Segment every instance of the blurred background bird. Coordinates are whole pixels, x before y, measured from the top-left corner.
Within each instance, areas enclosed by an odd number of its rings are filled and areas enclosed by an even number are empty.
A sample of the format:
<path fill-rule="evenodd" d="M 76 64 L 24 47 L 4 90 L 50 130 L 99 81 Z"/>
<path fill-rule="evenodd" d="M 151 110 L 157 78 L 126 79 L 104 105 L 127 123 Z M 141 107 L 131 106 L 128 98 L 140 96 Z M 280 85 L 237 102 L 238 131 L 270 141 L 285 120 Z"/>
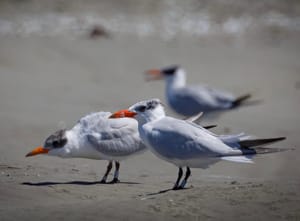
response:
<path fill-rule="evenodd" d="M 148 76 L 147 80 L 153 80 L 164 79 L 166 83 L 165 89 L 165 93 L 167 101 L 170 107 L 177 113 L 186 116 L 191 116 L 196 114 L 200 112 L 208 113 L 217 111 L 233 109 L 238 107 L 242 105 L 245 101 L 252 96 L 249 94 L 245 94 L 237 97 L 228 92 L 217 89 L 207 86 L 186 86 L 186 73 L 184 69 L 177 65 L 167 67 L 160 69 L 154 69 L 146 71 L 146 73 Z M 223 79 L 221 79 L 226 81 L 226 77 Z"/>

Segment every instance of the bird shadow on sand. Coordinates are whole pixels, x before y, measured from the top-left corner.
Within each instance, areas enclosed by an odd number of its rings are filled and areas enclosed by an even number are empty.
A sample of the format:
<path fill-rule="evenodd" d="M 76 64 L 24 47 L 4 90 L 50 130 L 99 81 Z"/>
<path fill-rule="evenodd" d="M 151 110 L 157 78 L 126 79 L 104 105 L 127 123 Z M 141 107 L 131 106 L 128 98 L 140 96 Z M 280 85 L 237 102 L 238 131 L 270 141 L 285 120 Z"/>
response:
<path fill-rule="evenodd" d="M 172 188 L 161 190 L 157 192 L 145 194 L 144 197 L 140 198 L 140 200 L 144 200 L 153 199 L 156 197 L 154 196 L 159 196 L 161 194 L 168 193 L 166 192 L 173 191 L 177 191 L 175 192 L 179 191 L 186 190 L 193 188 L 192 186 L 190 187 L 189 187 L 181 189 L 177 189 L 175 190 Z"/>
<path fill-rule="evenodd" d="M 140 184 L 142 183 L 132 182 L 124 182 L 112 183 L 106 182 L 108 183 L 102 183 L 99 181 L 76 181 L 62 182 L 58 182 L 46 181 L 44 182 L 35 182 L 37 183 L 29 182 L 25 182 L 21 183 L 22 185 L 33 186 L 45 186 L 62 185 L 80 185 L 84 186 L 93 185 L 104 185 L 121 184 Z"/>
<path fill-rule="evenodd" d="M 185 187 L 187 188 L 177 189 L 175 190 L 172 188 L 161 190 L 157 192 L 151 193 L 146 194 L 146 196 L 153 196 L 169 192 L 170 191 L 178 191 L 187 190 L 192 188 L 194 187 Z"/>

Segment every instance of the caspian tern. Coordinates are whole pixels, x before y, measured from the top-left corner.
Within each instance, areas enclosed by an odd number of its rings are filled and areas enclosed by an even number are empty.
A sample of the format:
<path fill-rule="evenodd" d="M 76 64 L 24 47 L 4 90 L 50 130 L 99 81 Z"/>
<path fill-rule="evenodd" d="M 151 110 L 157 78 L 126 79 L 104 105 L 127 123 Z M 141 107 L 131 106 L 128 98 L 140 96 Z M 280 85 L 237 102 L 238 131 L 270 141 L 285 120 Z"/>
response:
<path fill-rule="evenodd" d="M 152 80 L 165 79 L 166 85 L 166 98 L 169 105 L 173 110 L 179 114 L 186 116 L 191 116 L 201 112 L 207 113 L 211 112 L 231 109 L 240 106 L 243 102 L 251 97 L 250 93 L 242 96 L 236 97 L 230 93 L 217 89 L 206 86 L 186 86 L 186 73 L 184 69 L 179 66 L 176 65 L 160 69 L 153 69 L 146 71 L 147 76 L 148 76 L 147 80 Z"/>
<path fill-rule="evenodd" d="M 221 160 L 226 160 L 235 162 L 248 163 L 254 162 L 250 159 L 255 155 L 283 151 L 288 149 L 274 148 L 266 148 L 260 146 L 285 139 L 284 137 L 271 138 L 265 139 L 252 139 L 243 133 L 235 135 L 217 135 L 192 122 L 181 120 L 166 116 L 162 105 L 159 99 L 150 99 L 152 100 L 142 101 L 135 104 L 128 109 L 119 111 L 110 116 L 112 118 L 118 118 L 126 116 L 135 118 L 138 122 L 138 127 L 141 139 L 150 149 L 155 155 L 164 160 L 174 164 L 179 168 L 178 177 L 173 188 L 175 190 L 184 188 L 191 173 L 190 168 L 207 168 L 211 165 Z M 180 185 L 180 181 L 183 174 L 182 166 L 187 168 L 185 176 Z"/>
<path fill-rule="evenodd" d="M 113 180 L 109 183 L 115 183 L 119 181 L 119 169 L 120 165 L 119 161 L 136 154 L 144 152 L 146 148 L 139 136 L 138 129 L 138 125 L 136 120 L 131 118 L 109 119 L 111 112 L 99 112 L 95 113 L 92 113 L 81 118 L 73 128 L 69 130 L 59 130 L 46 139 L 43 147 L 37 147 L 25 156 L 33 156 L 39 154 L 44 154 L 66 158 L 85 158 L 101 160 L 107 160 L 109 161 L 106 172 L 101 181 L 101 183 L 105 183 L 112 167 L 113 161 L 115 161 L 115 170 Z"/>

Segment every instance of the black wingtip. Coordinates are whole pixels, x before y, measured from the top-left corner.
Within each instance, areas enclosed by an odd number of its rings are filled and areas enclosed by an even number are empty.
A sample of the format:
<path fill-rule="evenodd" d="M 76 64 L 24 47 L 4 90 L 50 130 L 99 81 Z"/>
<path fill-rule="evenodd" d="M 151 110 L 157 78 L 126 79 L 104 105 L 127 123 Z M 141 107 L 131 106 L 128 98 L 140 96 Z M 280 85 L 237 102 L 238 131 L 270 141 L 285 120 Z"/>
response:
<path fill-rule="evenodd" d="M 239 106 L 246 100 L 250 98 L 251 98 L 252 95 L 249 93 L 244 95 L 243 95 L 236 98 L 232 103 L 232 108 L 238 107 Z"/>
<path fill-rule="evenodd" d="M 242 147 L 246 148 L 251 147 L 264 145 L 272 143 L 281 141 L 286 139 L 286 137 L 278 137 L 274 138 L 261 139 L 245 140 L 239 141 L 239 145 Z"/>
<path fill-rule="evenodd" d="M 203 128 L 208 129 L 214 128 L 218 126 L 216 125 L 206 125 L 208 126 L 203 126 Z"/>

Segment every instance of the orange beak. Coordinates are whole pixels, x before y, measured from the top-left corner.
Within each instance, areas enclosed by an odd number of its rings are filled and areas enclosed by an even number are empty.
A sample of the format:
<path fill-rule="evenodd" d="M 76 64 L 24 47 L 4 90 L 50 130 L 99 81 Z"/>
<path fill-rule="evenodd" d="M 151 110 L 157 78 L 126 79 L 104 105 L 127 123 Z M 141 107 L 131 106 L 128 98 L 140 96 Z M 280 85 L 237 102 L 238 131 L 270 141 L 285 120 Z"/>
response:
<path fill-rule="evenodd" d="M 124 109 L 126 110 L 120 110 L 112 114 L 109 118 L 123 118 L 127 117 L 130 118 L 134 118 L 134 117 L 137 113 L 131 111 Z"/>
<path fill-rule="evenodd" d="M 159 80 L 163 78 L 163 76 L 162 72 L 158 69 L 153 69 L 149 70 L 145 72 L 146 76 L 146 80 L 148 81 L 153 80 Z"/>
<path fill-rule="evenodd" d="M 26 157 L 28 157 L 40 154 L 45 154 L 49 152 L 49 150 L 44 148 L 40 146 L 38 147 L 37 147 L 27 154 Z"/>

